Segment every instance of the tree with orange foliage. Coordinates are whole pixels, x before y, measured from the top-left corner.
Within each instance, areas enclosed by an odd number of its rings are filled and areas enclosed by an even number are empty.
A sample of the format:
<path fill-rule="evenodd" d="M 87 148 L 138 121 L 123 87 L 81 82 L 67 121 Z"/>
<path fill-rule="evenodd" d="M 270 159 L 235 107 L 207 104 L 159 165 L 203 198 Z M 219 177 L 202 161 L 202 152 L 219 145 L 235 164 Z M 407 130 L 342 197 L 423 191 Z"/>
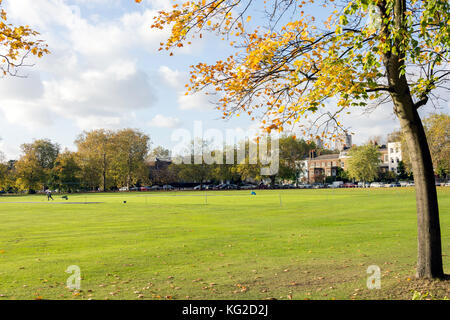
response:
<path fill-rule="evenodd" d="M 446 0 L 419 1 L 415 0 L 359 0 L 351 1 L 277 0 L 265 1 L 243 0 L 194 0 L 174 4 L 172 10 L 159 12 L 152 26 L 158 29 L 171 28 L 170 36 L 160 49 L 170 50 L 191 43 L 193 37 L 202 37 L 202 32 L 212 32 L 229 41 L 236 53 L 213 64 L 200 63 L 192 67 L 190 82 L 187 87 L 188 92 L 202 91 L 217 93 L 220 99 L 218 107 L 225 117 L 246 113 L 252 116 L 262 111 L 262 125 L 268 132 L 295 125 L 314 137 L 310 127 L 301 124 L 300 120 L 309 118 L 314 129 L 322 131 L 321 135 L 335 138 L 339 130 L 345 130 L 339 119 L 340 113 L 388 101 L 392 104 L 408 144 L 415 179 L 418 227 L 418 249 L 417 278 L 442 278 L 443 272 L 439 212 L 431 156 L 418 109 L 428 103 L 437 89 L 448 90 L 450 49 L 450 3 Z M 255 7 L 267 9 L 264 24 L 250 30 L 250 13 Z M 329 18 L 322 22 L 307 13 L 309 7 L 320 5 L 331 12 Z M 336 110 L 329 111 L 331 103 Z"/>
<path fill-rule="evenodd" d="M 2 6 L 2 0 L 0 0 L 0 72 L 5 76 L 20 76 L 18 73 L 20 67 L 32 66 L 25 63 L 26 58 L 31 54 L 40 58 L 45 54 L 50 53 L 43 41 L 35 38 L 40 34 L 38 32 L 33 30 L 28 26 L 15 26 L 7 23 L 7 15 Z"/>

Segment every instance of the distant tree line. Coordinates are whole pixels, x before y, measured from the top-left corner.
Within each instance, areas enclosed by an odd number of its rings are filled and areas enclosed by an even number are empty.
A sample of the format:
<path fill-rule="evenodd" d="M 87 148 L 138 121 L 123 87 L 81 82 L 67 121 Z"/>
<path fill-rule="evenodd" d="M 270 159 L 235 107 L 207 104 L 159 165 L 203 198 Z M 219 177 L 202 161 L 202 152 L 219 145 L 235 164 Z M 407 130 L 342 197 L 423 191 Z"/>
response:
<path fill-rule="evenodd" d="M 310 151 L 316 148 L 314 143 L 310 143 L 292 136 L 279 137 L 279 170 L 274 176 L 261 176 L 262 165 L 259 158 L 254 164 L 250 164 L 249 153 L 250 144 L 257 142 L 248 141 L 237 146 L 227 146 L 222 150 L 214 150 L 210 141 L 202 141 L 203 154 L 208 153 L 216 159 L 223 158 L 222 163 L 208 164 L 204 162 L 197 164 L 174 163 L 170 160 L 160 167 L 154 167 L 156 159 L 169 160 L 170 151 L 160 146 L 150 149 L 150 137 L 138 130 L 127 129 L 115 131 L 100 129 L 84 132 L 75 139 L 76 151 L 62 150 L 59 144 L 47 139 L 39 139 L 21 146 L 21 155 L 19 159 L 7 161 L 4 157 L 0 157 L 0 190 L 12 192 L 25 191 L 31 193 L 48 188 L 65 192 L 90 191 L 109 191 L 124 187 L 181 183 L 231 182 L 240 183 L 245 181 L 260 182 L 265 178 L 274 183 L 281 180 L 294 181 L 300 173 L 296 161 L 307 157 Z M 227 151 L 234 151 L 234 159 L 230 165 L 225 159 Z M 237 154 L 244 154 L 245 158 L 239 164 Z M 191 157 L 199 156 L 193 153 Z"/>
<path fill-rule="evenodd" d="M 100 129 L 82 133 L 76 140 L 77 151 L 61 150 L 60 145 L 47 139 L 39 139 L 21 146 L 22 154 L 17 161 L 12 160 L 8 162 L 2 161 L 0 165 L 0 189 L 7 191 L 27 191 L 31 193 L 48 188 L 60 190 L 66 192 L 97 190 L 113 190 L 119 186 L 129 186 L 139 183 L 149 183 L 147 168 L 145 161 L 150 149 L 150 137 L 138 130 L 126 129 L 116 131 Z"/>
<path fill-rule="evenodd" d="M 256 141 L 251 141 L 216 149 L 210 141 L 200 141 L 203 153 L 220 160 L 213 164 L 200 163 L 196 164 L 174 163 L 170 161 L 170 151 L 161 146 L 150 149 L 150 137 L 139 130 L 133 129 L 111 130 L 99 129 L 82 132 L 75 141 L 76 151 L 62 150 L 59 144 L 47 139 L 39 139 L 21 146 L 21 157 L 17 160 L 7 160 L 0 151 L 0 190 L 12 192 L 26 191 L 31 193 L 48 188 L 60 190 L 64 192 L 89 191 L 106 191 L 135 186 L 195 183 L 242 183 L 247 181 L 257 183 L 264 181 L 273 184 L 282 182 L 297 183 L 302 172 L 298 162 L 308 157 L 312 152 L 317 155 L 335 153 L 339 151 L 323 148 L 319 149 L 314 142 L 310 142 L 288 135 L 278 138 L 279 152 L 279 168 L 276 174 L 269 176 L 261 175 L 262 164 L 259 160 L 255 162 L 250 162 L 250 147 Z M 391 181 L 413 178 L 408 151 L 403 135 L 397 131 L 388 136 L 388 142 L 400 141 L 402 145 L 402 160 L 398 165 L 398 173 L 379 171 L 379 162 L 380 154 L 377 147 L 371 144 L 351 148 L 349 165 L 346 171 L 339 167 L 335 177 L 324 177 L 323 181 L 330 182 L 335 180 L 350 181 Z M 434 114 L 423 120 L 436 174 L 443 179 L 447 179 L 450 166 L 450 123 L 449 116 L 445 114 Z M 187 154 L 193 159 L 199 155 L 192 152 L 193 142 L 187 148 Z M 227 161 L 227 155 L 230 151 L 234 156 L 233 162 Z M 161 160 L 161 165 L 155 166 L 155 159 Z M 238 154 L 245 155 L 244 159 L 238 159 Z"/>
<path fill-rule="evenodd" d="M 201 185 L 205 183 L 221 183 L 226 182 L 239 184 L 245 182 L 259 183 L 265 181 L 273 184 L 278 181 L 296 181 L 300 173 L 298 161 L 302 160 L 309 155 L 310 151 L 316 149 L 315 143 L 299 139 L 294 136 L 285 135 L 278 139 L 279 153 L 278 161 L 279 165 L 276 174 L 272 175 L 262 175 L 261 170 L 265 165 L 261 163 L 260 158 L 253 159 L 250 150 L 259 148 L 257 142 L 253 141 L 248 141 L 232 146 L 225 146 L 222 150 L 215 149 L 209 141 L 199 141 L 202 146 L 203 154 L 208 154 L 217 161 L 213 164 L 208 164 L 205 162 L 195 164 L 194 159 L 198 154 L 191 152 L 192 145 L 187 150 L 188 157 L 193 158 L 187 163 L 175 163 L 150 171 L 150 179 L 153 183 L 161 185 L 170 184 L 174 182 L 183 183 L 193 182 Z M 162 147 L 158 147 L 158 153 L 152 155 L 156 158 L 164 159 L 169 152 Z M 233 155 L 232 161 L 226 160 L 229 154 Z M 242 159 L 237 155 L 244 155 Z"/>

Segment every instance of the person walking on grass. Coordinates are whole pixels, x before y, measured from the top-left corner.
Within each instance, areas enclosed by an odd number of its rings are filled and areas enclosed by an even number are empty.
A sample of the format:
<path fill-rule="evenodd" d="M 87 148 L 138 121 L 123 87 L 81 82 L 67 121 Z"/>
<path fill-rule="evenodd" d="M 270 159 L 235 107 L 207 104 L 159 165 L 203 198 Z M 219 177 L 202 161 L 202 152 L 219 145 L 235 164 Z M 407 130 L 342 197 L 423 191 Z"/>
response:
<path fill-rule="evenodd" d="M 50 198 L 53 202 L 54 199 L 53 199 L 51 190 L 47 189 L 46 192 L 46 194 L 49 202 Z"/>

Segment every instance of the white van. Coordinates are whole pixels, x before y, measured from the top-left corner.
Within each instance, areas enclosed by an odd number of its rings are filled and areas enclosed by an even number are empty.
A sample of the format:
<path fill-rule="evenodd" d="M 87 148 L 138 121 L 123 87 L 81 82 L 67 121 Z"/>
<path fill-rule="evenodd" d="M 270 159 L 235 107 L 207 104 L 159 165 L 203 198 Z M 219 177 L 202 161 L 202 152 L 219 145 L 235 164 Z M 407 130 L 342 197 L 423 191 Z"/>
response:
<path fill-rule="evenodd" d="M 343 181 L 334 181 L 331 185 L 330 187 L 333 188 L 339 188 L 343 185 Z"/>

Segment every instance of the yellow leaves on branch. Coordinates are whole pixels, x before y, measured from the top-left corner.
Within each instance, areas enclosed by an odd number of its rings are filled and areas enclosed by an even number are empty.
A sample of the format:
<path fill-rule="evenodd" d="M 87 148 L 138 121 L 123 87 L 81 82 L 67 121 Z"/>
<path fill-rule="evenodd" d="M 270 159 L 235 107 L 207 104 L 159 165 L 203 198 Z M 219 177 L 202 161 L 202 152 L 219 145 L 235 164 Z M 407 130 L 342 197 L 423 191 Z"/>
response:
<path fill-rule="evenodd" d="M 174 46 L 178 46 L 179 42 L 184 42 L 191 31 L 193 31 L 192 38 L 195 38 L 196 34 L 200 38 L 202 38 L 201 30 L 205 29 L 208 31 L 216 31 L 224 35 L 233 33 L 240 36 L 244 31 L 242 22 L 236 20 L 231 13 L 231 9 L 239 3 L 235 1 L 218 0 L 214 1 L 196 0 L 198 1 L 188 1 L 181 4 L 174 4 L 171 11 L 159 11 L 151 27 L 158 29 L 171 28 L 171 34 L 165 43 L 163 43 L 160 49 L 168 50 Z M 249 22 L 250 17 L 246 18 Z"/>
<path fill-rule="evenodd" d="M 40 34 L 36 31 L 32 30 L 29 26 L 14 26 L 7 23 L 7 14 L 1 7 L 0 9 L 0 45 L 3 49 L 2 60 L 0 66 L 4 75 L 6 75 L 9 71 L 11 74 L 11 69 L 20 66 L 24 57 L 29 53 L 40 58 L 45 54 L 50 53 L 46 46 L 42 40 L 35 40 L 34 38 Z M 1 6 L 3 0 L 0 0 L 0 6 Z"/>
<path fill-rule="evenodd" d="M 337 97 L 338 107 L 345 108 L 351 106 L 351 102 L 362 97 L 374 98 L 377 94 L 369 95 L 365 92 L 368 78 L 374 77 L 373 69 L 361 71 L 359 67 L 339 58 L 341 51 L 353 45 L 352 36 L 344 34 L 341 38 L 325 38 L 315 27 L 315 19 L 301 13 L 297 20 L 288 22 L 276 30 L 262 31 L 258 28 L 252 31 L 245 30 L 244 25 L 252 20 L 251 16 L 241 16 L 236 18 L 230 13 L 240 11 L 230 9 L 241 1 L 216 0 L 212 1 L 197 0 L 185 2 L 168 11 L 160 11 L 151 28 L 160 29 L 171 28 L 171 35 L 161 46 L 160 50 L 181 47 L 188 37 L 202 36 L 203 30 L 214 31 L 233 46 L 239 45 L 239 51 L 224 60 L 219 60 L 212 64 L 200 63 L 192 67 L 190 82 L 187 86 L 187 94 L 208 88 L 220 98 L 218 108 L 225 118 L 235 114 L 247 114 L 251 116 L 260 108 L 267 117 L 268 121 L 263 121 L 263 125 L 266 130 L 283 130 L 283 125 L 296 123 L 301 117 L 306 118 L 308 113 L 314 113 L 323 106 L 328 98 Z M 325 23 L 326 29 L 332 29 L 339 12 L 335 10 L 332 15 Z M 314 1 L 297 1 L 299 7 Z"/>

